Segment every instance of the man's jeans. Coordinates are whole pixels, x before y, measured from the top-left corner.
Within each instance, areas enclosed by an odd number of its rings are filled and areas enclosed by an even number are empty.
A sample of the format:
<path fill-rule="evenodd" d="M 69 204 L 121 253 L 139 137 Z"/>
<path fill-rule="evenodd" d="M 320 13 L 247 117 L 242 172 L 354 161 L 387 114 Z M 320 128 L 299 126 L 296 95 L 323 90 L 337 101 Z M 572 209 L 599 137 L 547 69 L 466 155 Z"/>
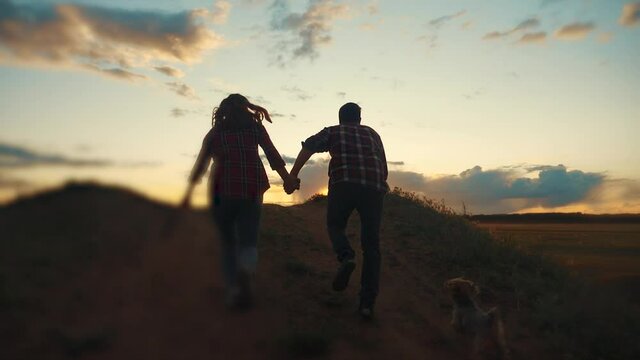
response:
<path fill-rule="evenodd" d="M 218 228 L 221 244 L 221 259 L 222 271 L 226 287 L 230 289 L 236 285 L 239 270 L 251 274 L 255 272 L 258 258 L 257 245 L 262 204 L 262 196 L 255 199 L 239 199 L 216 196 L 212 200 L 211 209 L 214 221 Z"/>
<path fill-rule="evenodd" d="M 363 261 L 360 298 L 363 305 L 372 306 L 379 290 L 380 267 L 381 259 L 379 245 L 379 231 L 381 222 L 384 193 L 380 191 L 354 183 L 340 182 L 329 186 L 327 213 L 327 226 L 330 239 L 334 250 L 340 263 L 346 259 L 353 259 L 355 254 L 345 233 L 348 220 L 354 209 L 359 212 L 361 223 L 361 245 L 363 253 Z"/>

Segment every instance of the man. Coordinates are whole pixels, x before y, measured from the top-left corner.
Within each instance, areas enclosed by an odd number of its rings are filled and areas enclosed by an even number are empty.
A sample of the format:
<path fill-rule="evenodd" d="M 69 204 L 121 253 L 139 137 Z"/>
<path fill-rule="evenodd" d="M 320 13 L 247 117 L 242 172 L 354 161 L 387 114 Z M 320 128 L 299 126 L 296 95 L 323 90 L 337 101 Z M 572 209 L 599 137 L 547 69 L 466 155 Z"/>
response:
<path fill-rule="evenodd" d="M 373 317 L 373 309 L 379 288 L 380 266 L 379 233 L 383 204 L 383 197 L 389 188 L 386 181 L 388 173 L 386 158 L 382 142 L 379 136 L 372 128 L 361 125 L 361 109 L 356 103 L 347 103 L 339 109 L 339 125 L 325 128 L 302 143 L 302 149 L 298 155 L 291 172 L 291 176 L 298 178 L 298 173 L 313 153 L 329 151 L 331 158 L 329 165 L 329 186 L 327 212 L 327 229 L 334 250 L 340 263 L 338 270 L 333 282 L 333 290 L 342 291 L 347 287 L 350 276 L 355 267 L 355 254 L 345 233 L 348 220 L 354 209 L 358 211 L 361 221 L 361 244 L 363 252 L 363 265 L 361 283 L 359 314 L 366 319 Z"/>

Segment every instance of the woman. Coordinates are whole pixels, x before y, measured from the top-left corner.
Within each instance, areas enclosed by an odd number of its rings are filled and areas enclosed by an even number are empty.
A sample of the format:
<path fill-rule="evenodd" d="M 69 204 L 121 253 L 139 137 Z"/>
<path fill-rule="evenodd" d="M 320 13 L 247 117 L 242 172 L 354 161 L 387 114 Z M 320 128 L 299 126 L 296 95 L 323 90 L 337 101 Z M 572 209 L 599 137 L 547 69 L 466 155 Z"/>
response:
<path fill-rule="evenodd" d="M 206 135 L 189 180 L 189 184 L 182 206 L 188 207 L 193 188 L 200 180 L 212 158 L 214 163 L 209 181 L 210 207 L 214 221 L 218 228 L 221 241 L 221 261 L 226 291 L 226 304 L 231 307 L 246 308 L 251 306 L 252 302 L 250 279 L 256 268 L 258 255 L 257 250 L 260 216 L 264 192 L 269 188 L 268 178 L 258 153 L 258 145 L 262 148 L 272 169 L 278 172 L 288 193 L 299 187 L 298 180 L 290 176 L 285 167 L 285 163 L 277 150 L 272 143 L 266 130 L 262 124 L 263 119 L 272 122 L 266 109 L 249 102 L 247 98 L 239 94 L 231 94 L 221 102 L 219 106 L 213 110 L 212 128 Z"/>

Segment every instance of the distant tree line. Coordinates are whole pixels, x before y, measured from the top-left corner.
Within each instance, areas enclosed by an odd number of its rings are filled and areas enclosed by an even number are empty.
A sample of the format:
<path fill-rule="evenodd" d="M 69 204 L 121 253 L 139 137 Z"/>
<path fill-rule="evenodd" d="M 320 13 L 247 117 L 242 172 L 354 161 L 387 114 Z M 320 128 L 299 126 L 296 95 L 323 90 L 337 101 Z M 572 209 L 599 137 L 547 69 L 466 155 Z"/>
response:
<path fill-rule="evenodd" d="M 636 223 L 640 224 L 640 214 L 585 214 L 578 212 L 576 213 L 537 213 L 515 214 L 472 215 L 465 216 L 472 221 L 483 223 Z"/>

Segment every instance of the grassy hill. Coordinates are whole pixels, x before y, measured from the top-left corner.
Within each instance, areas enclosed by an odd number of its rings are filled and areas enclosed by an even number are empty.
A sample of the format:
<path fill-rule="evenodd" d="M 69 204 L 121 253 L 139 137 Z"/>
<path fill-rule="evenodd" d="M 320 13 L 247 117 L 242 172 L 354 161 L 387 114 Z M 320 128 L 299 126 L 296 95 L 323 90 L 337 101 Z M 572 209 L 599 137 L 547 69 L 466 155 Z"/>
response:
<path fill-rule="evenodd" d="M 325 197 L 314 197 L 304 204 L 288 207 L 265 205 L 259 245 L 260 259 L 256 280 L 257 306 L 247 314 L 227 313 L 222 305 L 222 289 L 218 269 L 216 235 L 206 210 L 179 212 L 170 206 L 159 204 L 127 190 L 87 184 L 76 184 L 0 207 L 0 359 L 274 359 L 303 358 L 362 359 L 467 359 L 467 344 L 448 326 L 451 304 L 442 288 L 443 280 L 464 275 L 481 285 L 484 306 L 499 306 L 505 316 L 508 340 L 514 359 L 635 359 L 640 353 L 637 341 L 640 328 L 638 309 L 614 295 L 569 275 L 565 270 L 544 259 L 492 239 L 490 235 L 439 204 L 397 190 L 387 196 L 381 238 L 383 261 L 381 289 L 374 323 L 361 322 L 356 314 L 359 268 L 345 293 L 334 293 L 329 288 L 336 265 L 324 227 Z M 357 247 L 358 217 L 353 217 L 348 231 Z"/>

